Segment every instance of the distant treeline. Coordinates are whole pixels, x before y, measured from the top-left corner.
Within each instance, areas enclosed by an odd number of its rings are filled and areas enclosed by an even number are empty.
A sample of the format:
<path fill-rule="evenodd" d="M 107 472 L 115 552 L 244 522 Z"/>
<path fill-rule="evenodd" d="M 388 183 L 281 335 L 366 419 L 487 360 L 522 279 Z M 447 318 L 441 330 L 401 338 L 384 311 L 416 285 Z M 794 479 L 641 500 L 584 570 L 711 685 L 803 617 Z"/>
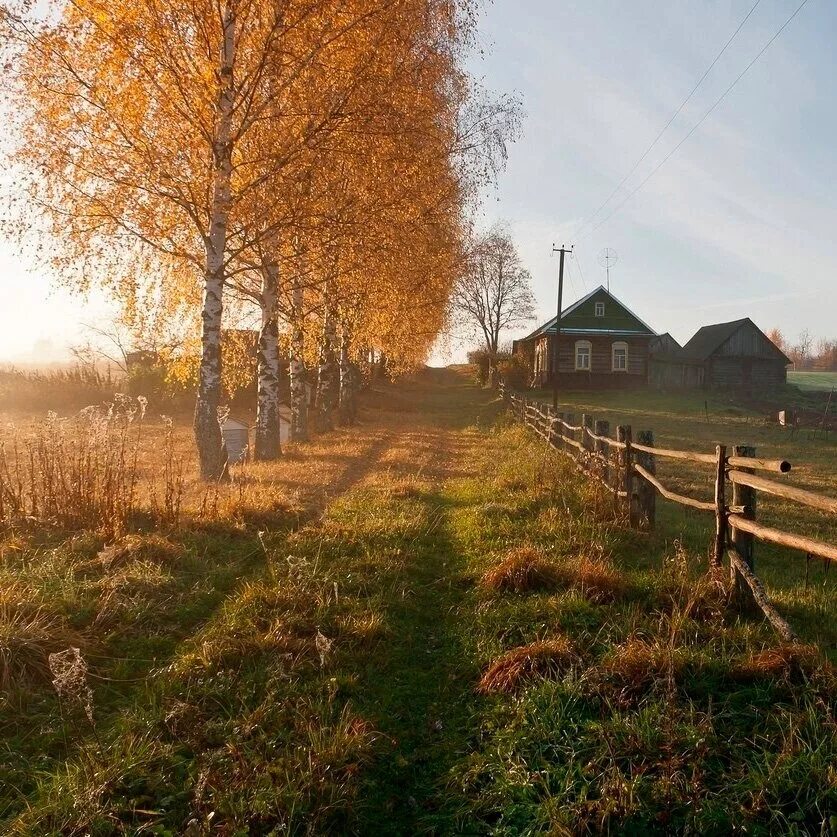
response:
<path fill-rule="evenodd" d="M 795 342 L 787 338 L 780 329 L 773 329 L 768 333 L 768 337 L 788 356 L 798 370 L 837 371 L 837 339 L 822 338 L 815 340 L 807 329 L 802 330 Z"/>

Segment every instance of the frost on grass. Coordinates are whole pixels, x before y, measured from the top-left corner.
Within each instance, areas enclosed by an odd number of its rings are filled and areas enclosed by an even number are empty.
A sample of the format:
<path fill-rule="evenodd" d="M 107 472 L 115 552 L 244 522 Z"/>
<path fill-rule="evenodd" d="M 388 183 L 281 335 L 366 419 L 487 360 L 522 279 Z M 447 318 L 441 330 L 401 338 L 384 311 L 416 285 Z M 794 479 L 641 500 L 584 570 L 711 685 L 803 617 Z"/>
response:
<path fill-rule="evenodd" d="M 88 667 L 78 647 L 71 647 L 63 651 L 51 653 L 48 659 L 49 667 L 53 677 L 52 683 L 60 700 L 66 705 L 81 708 L 91 725 L 93 724 L 93 693 L 88 683 Z"/>

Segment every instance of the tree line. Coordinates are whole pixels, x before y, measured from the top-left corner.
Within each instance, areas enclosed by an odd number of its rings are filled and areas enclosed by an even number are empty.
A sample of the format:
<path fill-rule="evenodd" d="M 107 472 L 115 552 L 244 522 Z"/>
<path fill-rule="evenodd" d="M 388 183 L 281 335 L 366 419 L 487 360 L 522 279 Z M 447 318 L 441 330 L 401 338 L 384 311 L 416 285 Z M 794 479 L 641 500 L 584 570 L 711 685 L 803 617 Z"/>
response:
<path fill-rule="evenodd" d="M 775 328 L 768 332 L 768 336 L 775 345 L 783 351 L 798 370 L 837 371 L 837 339 L 821 338 L 815 340 L 807 329 L 803 329 L 795 341 L 789 340 L 780 329 Z"/>
<path fill-rule="evenodd" d="M 279 457 L 279 356 L 288 356 L 292 439 L 305 440 L 311 431 L 353 421 L 359 361 L 374 352 L 396 370 L 422 363 L 449 314 L 450 299 L 468 261 L 469 220 L 483 185 L 501 169 L 521 116 L 517 100 L 485 91 L 463 70 L 478 12 L 472 0 L 61 0 L 10 0 L 0 3 L 0 20 L 14 148 L 8 153 L 19 195 L 5 229 L 34 250 L 66 285 L 81 292 L 96 286 L 119 303 L 126 319 L 137 332 L 173 329 L 196 336 L 200 353 L 193 427 L 201 473 L 207 479 L 223 478 L 226 464 L 218 417 L 222 396 L 222 332 L 230 317 L 247 308 L 258 310 L 256 459 Z M 309 416 L 309 386 L 316 391 L 314 414 Z"/>

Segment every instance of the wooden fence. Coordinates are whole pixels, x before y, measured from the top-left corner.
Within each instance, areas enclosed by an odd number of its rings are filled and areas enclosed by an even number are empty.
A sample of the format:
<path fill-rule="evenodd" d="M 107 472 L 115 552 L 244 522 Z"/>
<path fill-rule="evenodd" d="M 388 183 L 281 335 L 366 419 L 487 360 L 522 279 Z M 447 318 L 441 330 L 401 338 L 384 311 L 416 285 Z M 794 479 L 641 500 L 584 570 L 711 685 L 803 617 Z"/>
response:
<path fill-rule="evenodd" d="M 772 604 L 754 570 L 753 544 L 758 540 L 804 552 L 808 558 L 816 557 L 837 561 L 837 545 L 762 525 L 756 521 L 757 493 L 762 492 L 837 516 L 837 499 L 822 495 L 761 476 L 755 472 L 786 474 L 792 469 L 788 460 L 758 458 L 754 447 L 743 445 L 733 447 L 730 453 L 725 445 L 717 445 L 714 454 L 655 447 L 652 431 L 642 430 L 634 440 L 631 425 L 619 425 L 612 437 L 609 422 L 563 412 L 514 392 L 501 384 L 500 393 L 516 417 L 539 436 L 552 448 L 568 456 L 579 470 L 609 491 L 633 528 L 654 529 L 657 494 L 672 502 L 714 516 L 715 530 L 710 557 L 711 566 L 720 567 L 725 553 L 729 556 L 733 597 L 739 606 L 753 604 L 758 606 L 783 639 L 790 642 L 798 641 L 796 634 Z M 714 495 L 712 499 L 700 500 L 678 493 L 665 486 L 656 476 L 656 461 L 658 457 L 714 466 Z"/>

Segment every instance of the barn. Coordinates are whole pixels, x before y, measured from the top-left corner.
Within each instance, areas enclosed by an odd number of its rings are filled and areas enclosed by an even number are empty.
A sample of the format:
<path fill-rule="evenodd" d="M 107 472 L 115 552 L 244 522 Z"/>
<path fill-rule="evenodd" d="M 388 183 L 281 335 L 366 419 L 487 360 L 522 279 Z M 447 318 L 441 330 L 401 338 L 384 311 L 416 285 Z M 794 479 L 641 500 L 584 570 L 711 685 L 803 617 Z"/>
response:
<path fill-rule="evenodd" d="M 787 366 L 792 362 L 748 317 L 734 321 L 701 327 L 683 348 L 683 354 L 691 361 L 698 361 L 703 366 L 703 387 L 716 388 L 749 390 L 774 388 L 787 382 Z"/>
<path fill-rule="evenodd" d="M 657 334 L 623 303 L 600 286 L 561 312 L 560 335 L 557 335 L 555 316 L 523 339 L 515 341 L 513 351 L 525 361 L 531 371 L 533 386 L 544 386 L 554 382 L 556 374 L 561 387 L 571 389 L 641 388 L 647 386 L 649 344 Z"/>

